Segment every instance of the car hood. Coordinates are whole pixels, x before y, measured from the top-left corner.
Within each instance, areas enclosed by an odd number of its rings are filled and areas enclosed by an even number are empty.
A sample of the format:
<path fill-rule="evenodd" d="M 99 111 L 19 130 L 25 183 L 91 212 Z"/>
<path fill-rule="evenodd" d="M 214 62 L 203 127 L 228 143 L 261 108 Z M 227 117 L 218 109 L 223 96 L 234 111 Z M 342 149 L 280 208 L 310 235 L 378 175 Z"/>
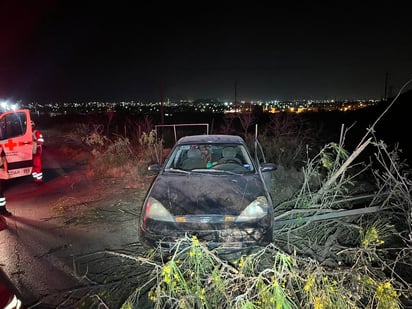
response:
<path fill-rule="evenodd" d="M 264 196 L 269 198 L 265 192 L 264 186 L 258 174 L 241 174 L 243 175 L 221 174 L 216 175 L 193 172 L 185 175 L 179 174 L 174 175 L 169 173 L 158 175 L 154 182 L 150 192 L 150 196 L 158 200 L 173 215 L 195 215 L 206 214 L 229 215 L 237 215 L 253 201 L 259 196 Z"/>

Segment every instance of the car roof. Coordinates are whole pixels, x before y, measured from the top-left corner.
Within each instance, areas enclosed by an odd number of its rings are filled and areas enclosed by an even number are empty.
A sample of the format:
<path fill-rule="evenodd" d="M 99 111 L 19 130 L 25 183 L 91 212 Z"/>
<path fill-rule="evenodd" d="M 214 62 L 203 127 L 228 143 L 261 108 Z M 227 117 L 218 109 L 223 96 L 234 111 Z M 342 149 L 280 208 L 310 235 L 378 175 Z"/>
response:
<path fill-rule="evenodd" d="M 226 143 L 245 144 L 245 141 L 239 136 L 233 135 L 215 134 L 213 135 L 196 135 L 186 136 L 179 139 L 176 144 L 207 143 Z"/>

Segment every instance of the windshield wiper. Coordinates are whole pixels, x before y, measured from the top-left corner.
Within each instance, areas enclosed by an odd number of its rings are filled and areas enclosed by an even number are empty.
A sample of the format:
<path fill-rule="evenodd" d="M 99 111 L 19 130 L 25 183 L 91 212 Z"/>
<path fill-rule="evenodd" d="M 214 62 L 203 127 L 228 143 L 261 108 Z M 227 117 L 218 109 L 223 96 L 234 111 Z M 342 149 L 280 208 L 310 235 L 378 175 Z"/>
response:
<path fill-rule="evenodd" d="M 186 174 L 190 174 L 190 171 L 182 170 L 183 169 L 168 168 L 169 169 L 165 169 L 165 172 L 175 173 Z"/>
<path fill-rule="evenodd" d="M 215 169 L 211 168 L 212 169 L 193 169 L 192 172 L 201 172 L 210 173 L 223 174 L 227 174 L 238 175 L 240 174 L 232 171 L 224 170 Z"/>

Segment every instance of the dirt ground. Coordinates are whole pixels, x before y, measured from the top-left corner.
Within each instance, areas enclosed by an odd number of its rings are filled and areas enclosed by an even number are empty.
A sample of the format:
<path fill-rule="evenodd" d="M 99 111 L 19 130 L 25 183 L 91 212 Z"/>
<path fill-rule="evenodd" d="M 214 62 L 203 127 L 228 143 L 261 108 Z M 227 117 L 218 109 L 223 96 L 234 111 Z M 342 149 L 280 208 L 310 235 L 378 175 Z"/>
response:
<path fill-rule="evenodd" d="M 91 165 L 93 158 L 92 154 L 74 143 L 60 144 L 61 138 L 58 133 L 50 132 L 48 138 L 50 148 L 57 152 L 57 158 L 67 158 L 75 167 L 67 177 L 77 190 L 72 190 L 56 199 L 52 208 L 56 216 L 55 220 L 60 224 L 90 231 L 103 231 L 100 233 L 106 235 L 100 244 L 94 248 L 82 249 L 77 253 L 76 260 L 77 274 L 86 274 L 88 289 L 83 287 L 77 291 L 70 290 L 66 298 L 74 300 L 67 303 L 67 307 L 78 306 L 77 301 L 83 298 L 82 303 L 82 308 L 96 306 L 99 302 L 104 303 L 111 308 L 116 308 L 137 288 L 147 281 L 145 277 L 149 275 L 151 269 L 134 259 L 145 255 L 145 250 L 138 241 L 137 232 L 140 207 L 153 176 L 147 176 L 137 177 L 131 174 L 124 174 L 116 176 L 116 172 L 101 176 L 94 174 Z M 98 300 L 97 295 L 102 297 Z M 146 306 L 142 304 L 142 309 Z"/>
<path fill-rule="evenodd" d="M 91 166 L 93 155 L 79 143 L 57 131 L 44 130 L 46 145 L 43 158 L 43 170 L 45 183 L 40 186 L 31 182 L 31 178 L 10 180 L 6 193 L 9 209 L 14 216 L 6 219 L 7 227 L 0 235 L 0 265 L 24 300 L 32 308 L 97 308 L 99 303 L 104 304 L 109 308 L 118 308 L 125 299 L 138 287 L 147 280 L 150 270 L 136 260 L 136 256 L 145 256 L 145 250 L 138 241 L 137 232 L 140 208 L 152 177 L 148 176 L 137 177 L 125 174 L 121 177 L 94 175 Z"/>

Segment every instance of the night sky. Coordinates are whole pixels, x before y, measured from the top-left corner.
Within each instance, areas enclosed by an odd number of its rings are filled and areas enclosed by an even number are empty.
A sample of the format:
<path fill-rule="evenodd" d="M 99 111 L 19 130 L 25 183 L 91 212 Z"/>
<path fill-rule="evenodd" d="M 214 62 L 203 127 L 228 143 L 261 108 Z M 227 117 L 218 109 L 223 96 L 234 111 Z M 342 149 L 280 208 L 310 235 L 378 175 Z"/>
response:
<path fill-rule="evenodd" d="M 165 6 L 161 4 L 141 6 L 140 2 L 132 2 L 135 6 L 127 5 L 120 1 L 107 3 L 83 1 L 77 6 L 71 1 L 0 1 L 0 98 L 43 103 L 73 101 L 105 101 L 214 98 L 234 100 L 235 84 L 237 85 L 237 98 L 245 100 L 294 99 L 381 99 L 384 94 L 386 73 L 388 77 L 388 95 L 394 95 L 412 76 L 412 25 L 408 8 L 369 7 L 324 8 L 319 6 L 275 7 L 255 6 L 251 4 L 226 6 L 211 2 L 197 3 L 191 6 Z"/>

